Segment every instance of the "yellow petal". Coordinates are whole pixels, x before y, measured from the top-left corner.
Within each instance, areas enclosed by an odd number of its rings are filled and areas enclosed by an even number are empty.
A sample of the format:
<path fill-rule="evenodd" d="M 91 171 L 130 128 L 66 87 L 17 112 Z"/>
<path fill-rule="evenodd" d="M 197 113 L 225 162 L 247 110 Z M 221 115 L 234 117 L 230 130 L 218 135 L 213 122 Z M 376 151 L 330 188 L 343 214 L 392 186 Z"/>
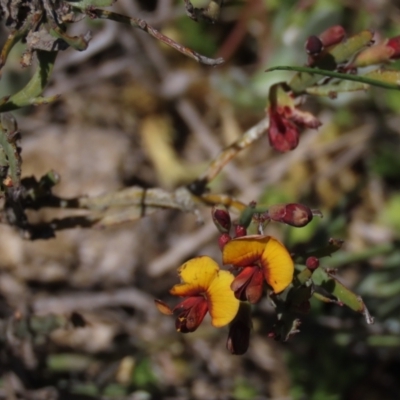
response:
<path fill-rule="evenodd" d="M 246 236 L 231 240 L 224 246 L 223 251 L 223 264 L 232 264 L 239 267 L 243 267 L 251 265 L 256 261 L 260 259 L 262 255 L 267 244 L 271 237 L 270 236 L 253 235 L 249 236 Z"/>
<path fill-rule="evenodd" d="M 181 266 L 178 270 L 182 283 L 174 286 L 170 291 L 171 295 L 182 296 L 190 296 L 206 292 L 211 283 L 216 276 L 219 270 L 219 266 L 214 260 L 207 256 L 199 256 L 188 261 Z"/>
<path fill-rule="evenodd" d="M 273 289 L 276 294 L 284 290 L 293 280 L 294 266 L 293 260 L 285 246 L 272 236 L 265 247 L 262 257 L 262 266 L 264 271 L 264 275 L 267 282 Z"/>
<path fill-rule="evenodd" d="M 212 282 L 206 293 L 209 305 L 209 310 L 212 320 L 212 325 L 216 327 L 221 327 L 231 322 L 237 314 L 239 307 L 239 300 L 235 298 L 234 293 L 230 287 L 230 286 L 235 277 L 230 272 L 226 271 L 220 271 Z"/>

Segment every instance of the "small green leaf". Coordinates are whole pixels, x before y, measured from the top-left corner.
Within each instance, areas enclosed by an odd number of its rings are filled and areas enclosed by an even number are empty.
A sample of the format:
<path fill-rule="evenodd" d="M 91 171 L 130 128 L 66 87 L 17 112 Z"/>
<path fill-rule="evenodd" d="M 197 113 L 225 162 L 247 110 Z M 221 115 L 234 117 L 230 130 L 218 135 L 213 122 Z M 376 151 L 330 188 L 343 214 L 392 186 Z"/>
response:
<path fill-rule="evenodd" d="M 304 284 L 298 287 L 294 287 L 290 290 L 286 301 L 290 311 L 300 313 L 308 313 L 310 305 L 309 301 L 314 291 L 313 285 L 311 279 Z"/>
<path fill-rule="evenodd" d="M 57 96 L 46 98 L 40 97 L 45 88 L 50 78 L 54 66 L 55 60 L 57 56 L 57 52 L 38 51 L 37 54 L 39 64 L 37 69 L 32 77 L 25 87 L 18 92 L 11 96 L 8 96 L 0 100 L 0 112 L 10 111 L 31 105 L 36 105 L 41 104 L 55 100 Z"/>
<path fill-rule="evenodd" d="M 332 47 L 318 59 L 316 61 L 313 68 L 306 67 L 297 70 L 299 73 L 295 75 L 289 83 L 290 88 L 294 93 L 299 94 L 303 93 L 308 88 L 314 85 L 321 80 L 321 78 L 313 74 L 313 70 L 319 70 L 332 71 L 336 69 L 338 65 L 342 64 L 351 59 L 356 54 L 370 44 L 373 36 L 372 31 L 365 30 Z M 280 68 L 273 68 L 268 70 L 269 71 Z M 326 76 L 330 76 L 327 73 Z"/>
<path fill-rule="evenodd" d="M 295 283 L 302 285 L 306 283 L 311 277 L 312 276 L 312 272 L 310 269 L 306 268 L 304 268 L 301 272 L 297 274 L 296 278 Z"/>
<path fill-rule="evenodd" d="M 312 278 L 313 282 L 327 292 L 332 295 L 336 298 L 341 302 L 346 305 L 350 308 L 355 311 L 363 314 L 368 324 L 373 324 L 373 319 L 370 315 L 363 301 L 360 296 L 358 296 L 336 279 L 331 273 L 326 270 L 322 268 L 317 268 L 314 272 Z"/>
<path fill-rule="evenodd" d="M 87 49 L 89 42 L 91 38 L 91 34 L 90 30 L 87 34 L 78 36 L 69 36 L 58 27 L 54 27 L 56 28 L 50 30 L 50 34 L 55 37 L 59 39 L 61 39 L 70 46 L 76 50 L 81 51 L 83 51 Z"/>
<path fill-rule="evenodd" d="M 365 30 L 349 38 L 345 41 L 338 44 L 329 50 L 329 54 L 333 57 L 336 63 L 339 64 L 343 63 L 351 59 L 355 55 L 369 45 L 372 41 L 373 36 L 373 32 L 369 30 Z"/>
<path fill-rule="evenodd" d="M 343 240 L 339 239 L 330 238 L 327 245 L 326 246 L 313 251 L 297 255 L 295 258 L 296 263 L 306 264 L 305 263 L 307 258 L 312 256 L 317 258 L 330 257 L 334 253 L 341 249 L 341 248 L 343 244 Z"/>

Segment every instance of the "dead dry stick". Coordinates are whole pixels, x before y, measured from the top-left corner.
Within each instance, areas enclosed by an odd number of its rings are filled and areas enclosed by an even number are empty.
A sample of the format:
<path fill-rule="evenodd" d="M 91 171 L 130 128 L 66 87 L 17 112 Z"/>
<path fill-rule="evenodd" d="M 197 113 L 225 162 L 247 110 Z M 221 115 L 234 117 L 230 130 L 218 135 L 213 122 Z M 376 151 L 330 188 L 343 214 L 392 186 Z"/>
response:
<path fill-rule="evenodd" d="M 269 118 L 266 117 L 257 124 L 245 132 L 243 136 L 223 150 L 211 163 L 205 172 L 195 181 L 189 185 L 190 190 L 192 190 L 194 194 L 200 195 L 204 193 L 205 187 L 218 175 L 228 162 L 234 158 L 239 152 L 247 148 L 264 134 L 268 128 L 269 124 Z"/>
<path fill-rule="evenodd" d="M 151 26 L 144 20 L 137 18 L 133 18 L 109 11 L 94 8 L 86 9 L 74 7 L 80 11 L 86 13 L 90 18 L 97 19 L 106 19 L 127 24 L 140 29 L 147 33 L 153 37 L 178 51 L 202 64 L 213 66 L 219 65 L 225 61 L 221 58 L 214 59 L 206 57 L 176 42 L 163 34 Z"/>

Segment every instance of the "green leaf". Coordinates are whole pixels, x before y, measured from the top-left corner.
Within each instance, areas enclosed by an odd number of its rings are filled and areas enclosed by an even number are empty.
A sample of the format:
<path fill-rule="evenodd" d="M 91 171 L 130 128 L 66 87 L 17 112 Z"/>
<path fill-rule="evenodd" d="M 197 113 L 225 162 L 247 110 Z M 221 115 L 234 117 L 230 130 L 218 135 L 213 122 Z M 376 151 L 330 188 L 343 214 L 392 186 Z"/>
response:
<path fill-rule="evenodd" d="M 312 256 L 317 258 L 328 257 L 333 256 L 331 255 L 339 250 L 340 250 L 343 244 L 343 240 L 339 239 L 330 238 L 327 245 L 326 246 L 313 251 L 307 252 L 302 254 L 298 254 L 295 258 L 296 263 L 306 264 L 305 263 L 307 259 L 307 258 Z"/>
<path fill-rule="evenodd" d="M 89 31 L 86 35 L 74 36 L 69 36 L 58 27 L 54 27 L 56 28 L 50 30 L 51 35 L 59 39 L 61 39 L 70 46 L 76 50 L 81 51 L 83 51 L 87 49 L 89 41 L 90 41 L 91 37 L 91 32 Z"/>
<path fill-rule="evenodd" d="M 332 273 L 320 267 L 315 270 L 312 277 L 313 282 L 317 285 L 353 310 L 363 314 L 368 324 L 373 324 L 373 319 L 370 315 L 361 297 L 358 296 L 336 279 L 332 274 Z"/>
<path fill-rule="evenodd" d="M 371 31 L 366 30 L 349 38 L 345 41 L 336 45 L 328 50 L 325 54 L 322 54 L 320 58 L 316 60 L 314 67 L 304 67 L 302 70 L 298 69 L 299 74 L 296 74 L 288 84 L 294 93 L 299 94 L 304 92 L 308 88 L 315 85 L 321 78 L 314 75 L 313 71 L 317 70 L 332 71 L 336 69 L 339 64 L 342 64 L 352 58 L 356 54 L 370 44 L 373 36 Z M 280 68 L 273 68 L 268 70 L 269 71 Z"/>
<path fill-rule="evenodd" d="M 373 32 L 369 30 L 365 30 L 349 38 L 345 41 L 338 44 L 328 51 L 329 53 L 334 59 L 337 65 L 345 62 L 349 60 L 356 54 L 362 50 L 371 43 L 373 36 Z"/>
<path fill-rule="evenodd" d="M 37 55 L 39 63 L 38 67 L 31 79 L 23 89 L 13 95 L 4 98 L 0 100 L 0 112 L 10 111 L 31 105 L 35 105 L 47 103 L 53 101 L 59 97 L 55 96 L 48 98 L 40 97 L 45 88 L 50 78 L 54 66 L 55 60 L 57 56 L 57 52 L 50 52 L 37 50 Z"/>

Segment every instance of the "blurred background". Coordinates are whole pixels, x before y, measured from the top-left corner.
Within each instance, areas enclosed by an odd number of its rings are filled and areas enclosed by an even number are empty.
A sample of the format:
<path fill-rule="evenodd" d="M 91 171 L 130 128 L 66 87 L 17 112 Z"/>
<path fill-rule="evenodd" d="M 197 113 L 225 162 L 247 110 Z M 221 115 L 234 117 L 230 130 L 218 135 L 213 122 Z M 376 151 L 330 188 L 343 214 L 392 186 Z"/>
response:
<path fill-rule="evenodd" d="M 73 323 L 45 334 L 25 327 L 28 334 L 9 337 L 0 350 L 0 399 L 150 399 L 317 400 L 400 399 L 400 242 L 400 92 L 372 89 L 367 92 L 339 95 L 336 100 L 309 98 L 303 107 L 317 114 L 323 125 L 317 130 L 304 131 L 297 150 L 281 155 L 270 149 L 266 135 L 230 163 L 210 186 L 212 192 L 229 194 L 246 203 L 254 200 L 264 204 L 299 202 L 321 210 L 325 216 L 300 229 L 271 224 L 266 233 L 277 236 L 291 249 L 316 249 L 331 237 L 345 240 L 344 248 L 321 264 L 339 269 L 339 279 L 363 298 L 376 322 L 369 327 L 362 316 L 340 306 L 314 302 L 310 314 L 302 318 L 301 332 L 283 344 L 266 337 L 276 317 L 266 299 L 255 308 L 250 348 L 244 356 L 232 356 L 225 348 L 227 328 L 214 329 L 207 319 L 195 333 L 184 335 L 175 332 L 174 319 L 159 314 L 153 303 L 154 297 L 173 304 L 168 291 L 177 281 L 176 268 L 191 257 L 205 253 L 220 261 L 216 231 L 211 221 L 209 208 L 200 209 L 206 223 L 199 225 L 194 216 L 167 209 L 132 223 L 101 230 L 75 229 L 60 232 L 55 239 L 27 242 L 8 226 L 0 226 L 0 282 L 2 327 L 10 313 L 67 316 Z M 266 67 L 305 64 L 304 39 L 336 24 L 342 24 L 350 35 L 364 29 L 374 29 L 377 41 L 400 34 L 400 2 L 385 0 L 302 0 L 226 0 L 217 24 L 196 23 L 187 17 L 183 0 L 118 0 L 111 10 L 134 17 L 139 17 L 175 40 L 209 57 L 222 57 L 227 61 L 219 67 L 206 67 L 161 44 L 142 31 L 110 21 L 83 20 L 70 27 L 70 34 L 82 34 L 89 28 L 94 35 L 86 52 L 66 50 L 57 60 L 52 82 L 45 95 L 61 94 L 58 102 L 14 113 L 22 135 L 22 175 L 39 177 L 54 168 L 62 177 L 54 192 L 61 196 L 97 195 L 134 185 L 172 189 L 196 179 L 218 153 L 264 117 L 268 91 L 273 83 L 290 79 L 292 73 L 280 72 L 264 73 Z M 19 67 L 23 44 L 12 52 L 0 84 L 0 96 L 16 92 L 33 72 Z M 31 221 L 47 221 L 55 215 L 50 209 L 29 214 Z M 3 44 L 8 33 L 2 26 L 0 39 Z M 208 2 L 192 1 L 196 7 Z"/>

